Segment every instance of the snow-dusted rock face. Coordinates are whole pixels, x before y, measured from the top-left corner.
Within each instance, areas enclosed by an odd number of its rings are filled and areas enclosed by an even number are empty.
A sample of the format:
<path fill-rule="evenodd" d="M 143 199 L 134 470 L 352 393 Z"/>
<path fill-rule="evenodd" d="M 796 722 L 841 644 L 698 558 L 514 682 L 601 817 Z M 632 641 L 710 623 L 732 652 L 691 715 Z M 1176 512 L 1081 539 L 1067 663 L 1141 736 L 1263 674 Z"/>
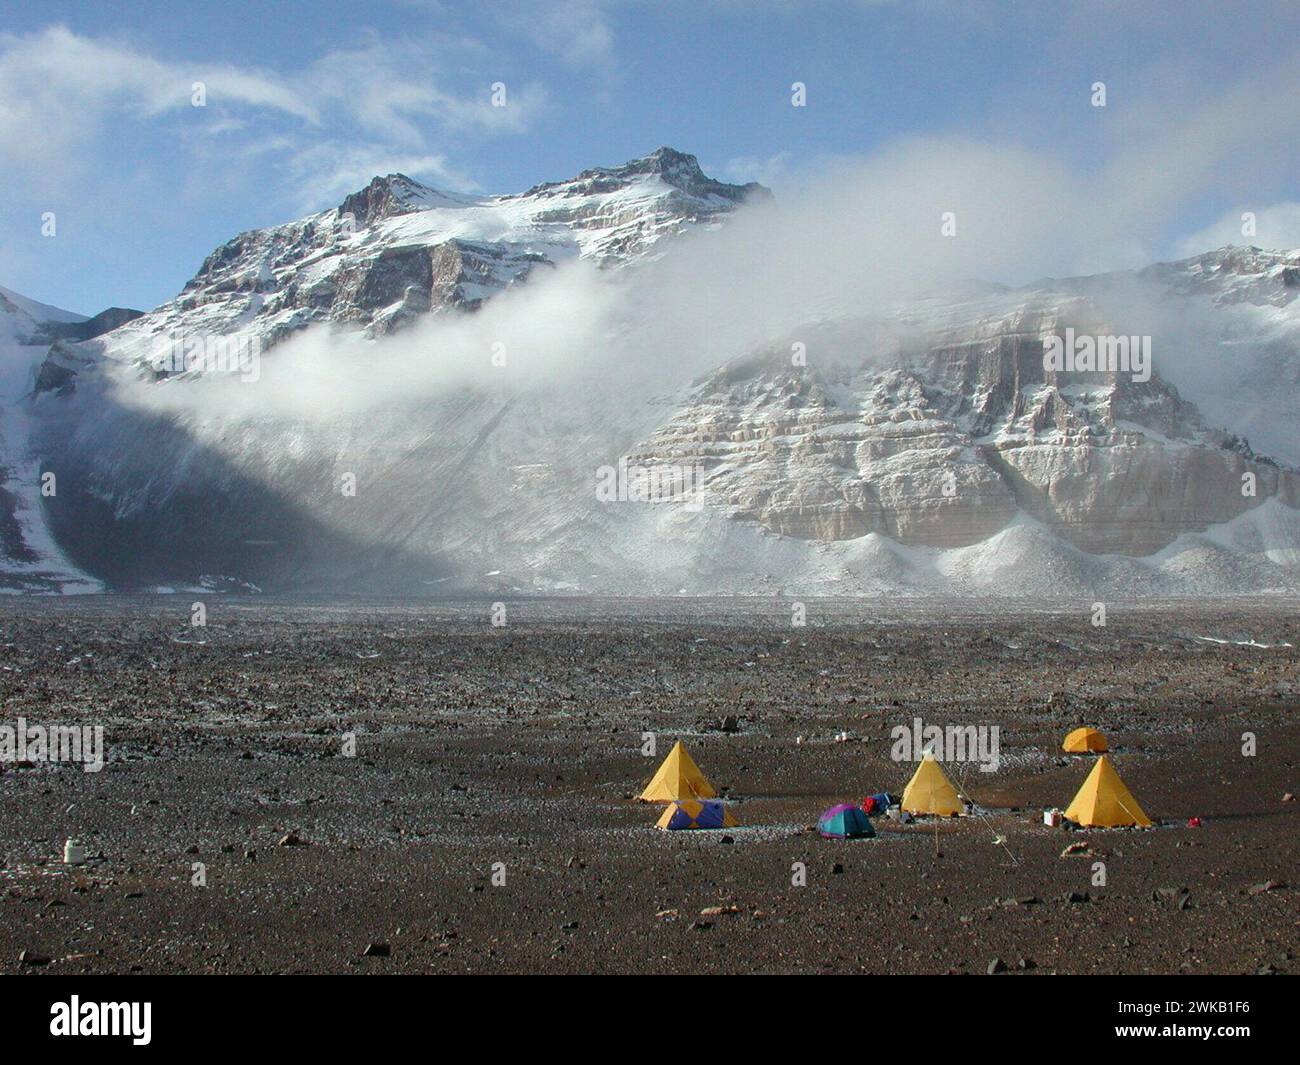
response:
<path fill-rule="evenodd" d="M 1116 331 L 1089 298 L 1075 294 L 1067 290 L 997 293 L 978 300 L 902 309 L 892 321 L 811 326 L 802 337 L 723 367 L 696 387 L 682 408 L 633 454 L 639 463 L 703 465 L 711 503 L 726 508 L 733 520 L 751 521 L 784 535 L 819 541 L 850 540 L 874 532 L 907 545 L 953 548 L 984 541 L 1022 511 L 1080 549 L 1095 554 L 1151 555 L 1184 534 L 1228 521 L 1274 496 L 1289 506 L 1300 506 L 1300 480 L 1231 434 L 1206 429 L 1199 412 L 1156 372 L 1143 382 L 1124 372 L 1060 372 L 1044 368 L 1044 338 L 1074 328 L 1079 334 L 1106 335 Z M 1253 281 L 1253 297 L 1279 305 L 1286 296 L 1284 275 L 1269 262 L 1277 283 Z M 797 343 L 807 352 L 806 365 L 798 365 L 791 353 Z M 1206 257 L 1186 268 L 1199 273 Z"/>
<path fill-rule="evenodd" d="M 53 326 L 74 326 L 86 320 L 83 316 L 34 301 L 8 289 L 0 287 L 0 338 L 7 342 L 25 345 L 40 343 L 39 336 Z"/>
<path fill-rule="evenodd" d="M 1176 263 L 1159 264 L 1141 272 L 1140 279 L 1176 294 L 1183 327 L 1179 338 L 1184 358 L 1166 366 L 1166 374 L 1201 411 L 1209 424 L 1227 427 L 1234 433 L 1248 438 L 1256 450 L 1292 466 L 1300 466 L 1300 437 L 1296 416 L 1300 401 L 1300 251 L 1272 252 L 1235 246 Z"/>
<path fill-rule="evenodd" d="M 766 198 L 769 192 L 756 182 L 740 186 L 719 182 L 703 174 L 694 156 L 663 147 L 651 155 L 617 167 L 588 169 L 569 181 L 539 184 L 518 197 L 506 197 L 504 202 L 527 211 L 536 226 L 560 225 L 572 233 L 583 255 L 604 262 L 633 260 L 649 252 L 660 239 L 681 232 L 684 223 L 711 223 L 743 203 Z"/>
<path fill-rule="evenodd" d="M 618 167 L 589 170 L 568 181 L 539 185 L 519 195 L 471 196 L 442 193 L 398 173 L 376 178 L 332 209 L 280 226 L 246 232 L 213 251 L 178 296 L 117 333 L 103 350 L 113 357 L 161 366 L 174 339 L 241 332 L 254 336 L 264 350 L 307 325 L 326 322 L 382 335 L 429 311 L 473 310 L 493 295 L 526 280 L 532 271 L 578 257 L 603 265 L 620 265 L 653 254 L 656 242 L 692 227 L 713 225 L 746 200 L 768 195 L 760 185 L 731 186 L 705 177 L 694 157 L 665 148 Z"/>
<path fill-rule="evenodd" d="M 1156 281 L 1181 294 L 1210 296 L 1220 306 L 1243 303 L 1261 306 L 1288 307 L 1300 296 L 1300 252 L 1275 252 L 1248 246 L 1218 249 L 1180 262 L 1155 264 L 1139 272 L 1139 276 Z"/>
<path fill-rule="evenodd" d="M 55 543 L 88 572 L 119 588 L 213 586 L 447 594 L 524 591 L 648 594 L 696 593 L 1129 595 L 1300 590 L 1300 437 L 1293 414 L 1300 403 L 1300 255 L 1232 248 L 1134 273 L 1045 281 L 1020 289 L 975 284 L 899 307 L 876 319 L 827 316 L 688 382 L 652 366 L 632 385 L 602 374 L 505 390 L 483 382 L 328 419 L 133 401 L 153 390 L 203 387 L 142 372 L 99 388 L 103 366 L 151 367 L 176 336 L 252 334 L 272 361 L 276 342 L 301 329 L 350 330 L 391 345 L 386 335 L 427 313 L 458 319 L 535 272 L 581 257 L 632 282 L 672 235 L 717 224 L 762 189 L 709 180 L 691 157 L 667 150 L 509 196 L 449 196 L 398 175 L 377 178 L 330 212 L 242 236 L 214 251 L 178 298 L 87 343 L 63 334 L 34 378 L 33 433 L 42 469 L 59 470 L 59 493 L 43 506 Z M 598 466 L 616 463 L 703 471 L 703 507 L 600 500 L 594 486 Z M 1154 334 L 1150 371 L 1057 369 L 1044 361 L 1044 340 L 1069 335 Z M 338 490 L 349 475 L 359 484 L 355 496 Z"/>
<path fill-rule="evenodd" d="M 30 439 L 30 399 L 39 382 L 52 337 L 67 335 L 89 337 L 118 314 L 135 314 L 139 312 L 106 312 L 91 319 L 31 300 L 7 289 L 0 288 L 0 594 L 23 593 L 51 594 L 101 591 L 103 585 L 71 563 L 47 529 L 41 491 L 41 467 Z M 72 381 L 70 377 L 48 385 L 54 389 Z"/>

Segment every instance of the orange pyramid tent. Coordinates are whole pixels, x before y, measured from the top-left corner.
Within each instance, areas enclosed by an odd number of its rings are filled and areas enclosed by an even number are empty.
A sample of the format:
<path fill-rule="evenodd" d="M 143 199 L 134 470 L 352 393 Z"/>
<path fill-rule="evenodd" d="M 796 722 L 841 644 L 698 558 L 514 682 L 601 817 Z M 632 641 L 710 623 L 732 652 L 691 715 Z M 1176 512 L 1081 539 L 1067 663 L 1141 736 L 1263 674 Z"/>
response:
<path fill-rule="evenodd" d="M 717 793 L 686 750 L 681 741 L 677 741 L 649 784 L 639 797 L 643 801 L 668 801 L 715 798 Z"/>
<path fill-rule="evenodd" d="M 1088 727 L 1081 727 L 1070 732 L 1063 741 L 1062 750 L 1071 753 L 1106 752 L 1108 748 L 1108 743 L 1105 735 L 1096 729 Z"/>
<path fill-rule="evenodd" d="M 1152 823 L 1122 781 L 1106 755 L 1102 755 L 1065 812 L 1065 818 L 1084 826 L 1101 827 L 1121 827 L 1132 826 L 1151 827 Z"/>
<path fill-rule="evenodd" d="M 955 788 L 940 765 L 931 753 L 926 753 L 904 791 L 901 802 L 901 808 L 909 813 L 948 816 L 959 814 L 965 810 Z"/>

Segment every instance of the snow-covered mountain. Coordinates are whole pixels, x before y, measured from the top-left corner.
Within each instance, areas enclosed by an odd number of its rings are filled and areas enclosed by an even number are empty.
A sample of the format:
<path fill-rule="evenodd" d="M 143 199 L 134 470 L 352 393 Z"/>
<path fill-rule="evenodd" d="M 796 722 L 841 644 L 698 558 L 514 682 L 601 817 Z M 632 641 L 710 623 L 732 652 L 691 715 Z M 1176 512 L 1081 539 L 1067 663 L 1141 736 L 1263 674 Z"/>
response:
<path fill-rule="evenodd" d="M 1020 289 L 976 283 L 875 311 L 824 313 L 753 351 L 723 352 L 708 373 L 678 375 L 674 360 L 612 372 L 607 365 L 510 389 L 476 378 L 434 393 L 311 417 L 289 410 L 153 401 L 198 395 L 205 382 L 165 363 L 179 336 L 253 337 L 268 363 L 292 351 L 287 339 L 318 334 L 365 336 L 369 349 L 346 349 L 382 375 L 382 353 L 432 320 L 464 321 L 506 291 L 527 291 L 534 273 L 580 259 L 636 282 L 687 232 L 700 241 L 765 190 L 709 180 L 692 157 L 664 148 L 642 159 L 504 197 L 449 196 L 396 174 L 376 179 L 329 212 L 239 237 L 213 252 L 177 298 L 92 340 L 60 335 L 37 375 L 31 407 L 41 468 L 59 470 L 59 493 L 44 503 L 52 536 L 79 566 L 116 587 L 190 586 L 504 594 L 512 590 L 650 593 L 1167 595 L 1300 590 L 1300 435 L 1293 420 L 1300 388 L 1300 254 L 1234 247 L 1132 273 L 1043 281 Z M 1044 339 L 1074 336 L 1153 338 L 1147 370 L 1055 368 L 1044 362 Z M 597 484 L 610 469 L 703 472 L 704 496 L 656 503 L 602 497 Z"/>
<path fill-rule="evenodd" d="M 1233 249 L 1126 277 L 1084 278 L 907 305 L 885 319 L 815 322 L 798 334 L 805 347 L 826 354 L 806 366 L 791 364 L 791 337 L 721 368 L 698 384 L 675 413 L 633 456 L 643 464 L 699 464 L 710 470 L 709 495 L 732 514 L 782 534 L 817 541 L 851 540 L 873 532 L 910 546 L 951 548 L 982 542 L 1020 516 L 1032 518 L 1063 540 L 1090 554 L 1152 555 L 1186 534 L 1231 520 L 1270 498 L 1300 506 L 1300 487 L 1293 470 L 1255 451 L 1229 420 L 1208 421 L 1171 381 L 1180 379 L 1210 402 L 1225 391 L 1237 397 L 1268 395 L 1293 405 L 1300 400 L 1296 256 Z M 1235 357 L 1206 387 L 1175 336 L 1162 328 L 1153 344 L 1149 381 L 1123 370 L 1073 372 L 1044 370 L 1044 336 L 1112 336 L 1131 327 L 1111 317 L 1116 290 L 1128 301 L 1140 290 L 1146 304 L 1193 319 L 1203 331 L 1218 313 L 1226 332 L 1213 349 Z M 1300 431 L 1283 420 L 1275 433 L 1285 458 L 1300 457 Z M 1257 312 L 1262 320 L 1241 337 L 1244 314 Z M 1264 321 L 1286 337 L 1278 343 Z"/>
<path fill-rule="evenodd" d="M 744 201 L 768 196 L 760 185 L 731 186 L 705 177 L 695 158 L 666 147 L 620 166 L 587 170 L 571 180 L 538 185 L 521 194 L 473 197 L 437 191 L 398 173 L 376 178 L 332 209 L 284 225 L 244 233 L 213 251 L 178 296 L 114 335 L 108 354 L 165 368 L 175 338 L 204 334 L 246 333 L 264 350 L 308 325 L 327 322 L 383 335 L 429 311 L 451 312 L 475 309 L 490 297 L 526 280 L 532 272 L 580 257 L 604 266 L 621 265 L 653 255 L 660 242 L 685 230 L 711 227 Z"/>
<path fill-rule="evenodd" d="M 42 367 L 50 361 L 51 345 L 63 337 L 85 341 L 139 313 L 114 308 L 90 318 L 31 300 L 0 286 L 0 593 L 28 592 L 67 593 L 100 591 L 104 585 L 72 564 L 47 530 L 41 493 L 43 472 L 30 440 L 32 401 Z"/>
<path fill-rule="evenodd" d="M 4 328 L 7 335 L 13 338 L 26 340 L 38 334 L 46 323 L 75 324 L 86 320 L 84 316 L 40 303 L 0 286 L 0 328 Z"/>

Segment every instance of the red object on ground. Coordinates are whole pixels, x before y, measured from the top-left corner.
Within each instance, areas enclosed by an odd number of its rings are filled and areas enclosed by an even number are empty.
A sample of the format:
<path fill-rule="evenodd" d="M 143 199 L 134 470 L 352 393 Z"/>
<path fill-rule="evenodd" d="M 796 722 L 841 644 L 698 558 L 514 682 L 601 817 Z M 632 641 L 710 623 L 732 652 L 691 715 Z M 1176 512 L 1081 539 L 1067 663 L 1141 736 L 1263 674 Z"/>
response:
<path fill-rule="evenodd" d="M 1191 817 L 1187 823 L 1187 827 L 1192 828 L 1201 827 L 1202 823 L 1200 817 Z"/>
<path fill-rule="evenodd" d="M 875 811 L 875 798 L 870 796 L 863 799 L 861 806 L 861 808 L 865 813 L 870 814 Z"/>

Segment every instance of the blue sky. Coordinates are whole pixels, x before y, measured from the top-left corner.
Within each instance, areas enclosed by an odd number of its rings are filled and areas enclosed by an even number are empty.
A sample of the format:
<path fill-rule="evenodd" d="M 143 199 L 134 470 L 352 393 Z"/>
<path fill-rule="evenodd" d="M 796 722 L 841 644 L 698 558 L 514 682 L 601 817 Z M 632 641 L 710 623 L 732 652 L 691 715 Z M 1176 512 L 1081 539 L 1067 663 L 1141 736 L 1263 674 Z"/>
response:
<path fill-rule="evenodd" d="M 1264 2 L 1229 4 L 867 2 L 863 0 L 501 0 L 374 0 L 344 3 L 28 2 L 0 2 L 0 171 L 7 179 L 0 215 L 0 285 L 87 314 L 112 304 L 149 308 L 177 293 L 211 249 L 238 233 L 334 205 L 375 173 L 401 169 L 436 186 L 501 193 L 634 157 L 666 144 L 697 154 L 707 172 L 733 181 L 760 179 L 782 193 L 836 162 L 871 157 L 911 138 L 958 136 L 983 144 L 1013 144 L 1113 184 L 1130 167 L 1134 189 L 1153 189 L 1131 246 L 1114 260 L 1167 256 L 1234 237 L 1230 223 L 1244 207 L 1261 213 L 1260 244 L 1300 245 L 1296 187 L 1300 4 Z M 1107 108 L 1089 105 L 1094 81 L 1106 82 Z M 790 86 L 807 84 L 807 107 L 791 107 Z M 492 83 L 506 85 L 507 107 L 490 106 Z M 206 107 L 190 105 L 195 80 L 206 84 Z M 56 236 L 40 232 L 44 213 L 55 213 Z"/>

